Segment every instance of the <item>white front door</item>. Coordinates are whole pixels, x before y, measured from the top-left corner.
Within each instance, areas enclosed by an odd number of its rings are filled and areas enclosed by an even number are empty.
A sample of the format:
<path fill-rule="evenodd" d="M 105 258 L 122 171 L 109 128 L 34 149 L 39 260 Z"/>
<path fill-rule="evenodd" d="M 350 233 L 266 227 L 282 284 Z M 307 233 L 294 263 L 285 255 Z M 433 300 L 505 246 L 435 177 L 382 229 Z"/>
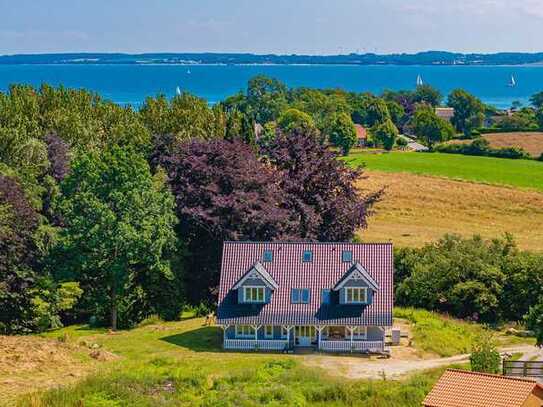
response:
<path fill-rule="evenodd" d="M 295 326 L 295 338 L 297 346 L 311 346 L 312 341 L 315 336 L 315 328 L 312 326 Z"/>

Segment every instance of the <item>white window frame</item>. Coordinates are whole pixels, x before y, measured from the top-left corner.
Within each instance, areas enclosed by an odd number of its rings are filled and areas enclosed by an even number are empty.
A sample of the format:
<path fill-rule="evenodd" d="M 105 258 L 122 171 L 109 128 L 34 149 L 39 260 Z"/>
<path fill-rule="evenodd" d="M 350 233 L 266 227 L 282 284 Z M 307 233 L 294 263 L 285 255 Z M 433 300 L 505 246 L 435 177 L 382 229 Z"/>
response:
<path fill-rule="evenodd" d="M 242 338 L 246 339 L 247 338 L 254 339 L 255 335 L 255 330 L 253 326 L 247 325 L 236 325 L 235 328 L 235 334 L 236 338 Z"/>
<path fill-rule="evenodd" d="M 354 328 L 353 333 L 353 339 L 362 340 L 366 340 L 367 338 L 367 327 L 365 326 L 358 326 Z"/>
<path fill-rule="evenodd" d="M 367 303 L 368 295 L 367 290 L 369 289 L 366 287 L 345 287 L 345 297 L 344 299 L 346 304 L 363 304 Z M 354 300 L 355 296 L 354 292 L 358 293 L 358 300 Z M 351 300 L 349 300 L 349 290 L 351 293 Z M 362 293 L 364 294 L 362 298 Z"/>
<path fill-rule="evenodd" d="M 267 287 L 261 286 L 244 286 L 243 289 L 243 294 L 244 302 L 255 303 L 264 303 L 265 301 L 266 294 L 265 289 Z M 253 298 L 252 291 L 254 289 L 256 289 L 257 297 L 256 299 Z M 262 290 L 262 298 L 260 301 L 258 298 L 259 290 Z M 248 292 L 250 293 L 249 298 L 248 297 Z"/>
<path fill-rule="evenodd" d="M 273 331 L 273 326 L 271 325 L 267 325 L 265 326 L 264 327 L 264 338 L 269 339 L 273 339 L 274 334 Z M 268 329 L 272 330 L 270 331 L 272 332 L 268 332 Z"/>

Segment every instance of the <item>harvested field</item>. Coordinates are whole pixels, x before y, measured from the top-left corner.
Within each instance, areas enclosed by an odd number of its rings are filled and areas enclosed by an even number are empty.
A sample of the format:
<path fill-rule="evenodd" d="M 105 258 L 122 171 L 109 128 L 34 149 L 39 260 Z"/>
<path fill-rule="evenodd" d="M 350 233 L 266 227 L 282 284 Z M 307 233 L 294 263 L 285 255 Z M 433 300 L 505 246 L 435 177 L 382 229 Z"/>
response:
<path fill-rule="evenodd" d="M 393 173 L 374 171 L 367 171 L 368 179 L 360 182 L 360 186 L 368 190 L 374 190 L 386 186 L 386 192 L 381 202 L 376 205 L 374 214 L 369 220 L 369 228 L 358 233 L 364 242 L 391 241 L 397 246 L 417 247 L 435 241 L 447 233 L 454 233 L 466 236 L 477 234 L 487 238 L 497 237 L 507 232 L 513 234 L 519 246 L 523 249 L 543 252 L 543 193 L 506 187 L 495 186 L 406 173 Z"/>
<path fill-rule="evenodd" d="M 537 158 L 543 154 L 543 132 L 511 132 L 509 133 L 490 133 L 483 136 L 489 143 L 492 148 L 520 147 L 527 152 L 533 157 Z M 470 140 L 453 140 L 449 143 L 456 144 L 467 144 L 473 142 Z"/>
<path fill-rule="evenodd" d="M 514 132 L 510 133 L 498 133 L 488 134 L 483 137 L 489 141 L 491 147 L 495 148 L 512 147 L 520 147 L 534 157 L 539 157 L 543 152 L 543 132 L 533 133 Z"/>

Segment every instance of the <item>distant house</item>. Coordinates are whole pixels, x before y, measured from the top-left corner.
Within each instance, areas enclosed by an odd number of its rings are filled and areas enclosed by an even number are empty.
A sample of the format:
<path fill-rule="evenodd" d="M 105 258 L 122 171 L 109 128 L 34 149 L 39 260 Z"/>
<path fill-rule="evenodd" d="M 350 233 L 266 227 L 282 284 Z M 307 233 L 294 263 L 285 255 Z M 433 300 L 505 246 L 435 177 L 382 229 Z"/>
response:
<path fill-rule="evenodd" d="M 543 407 L 543 386 L 535 381 L 527 379 L 508 377 L 460 370 L 448 369 L 441 377 L 421 405 L 427 407 Z"/>
<path fill-rule="evenodd" d="M 435 110 L 436 115 L 441 118 L 450 122 L 453 117 L 455 112 L 455 108 L 445 107 L 436 107 Z"/>
<path fill-rule="evenodd" d="M 393 257 L 391 244 L 317 243 L 288 243 L 284 242 L 262 243 L 225 242 L 223 249 L 217 321 L 224 331 L 223 345 L 225 349 L 282 351 L 300 347 L 329 352 L 385 353 L 385 328 L 392 326 L 393 280 Z"/>
<path fill-rule="evenodd" d="M 359 124 L 355 124 L 356 133 L 357 139 L 357 144 L 355 144 L 359 147 L 364 147 L 367 145 L 368 135 L 367 129 L 363 126 Z"/>

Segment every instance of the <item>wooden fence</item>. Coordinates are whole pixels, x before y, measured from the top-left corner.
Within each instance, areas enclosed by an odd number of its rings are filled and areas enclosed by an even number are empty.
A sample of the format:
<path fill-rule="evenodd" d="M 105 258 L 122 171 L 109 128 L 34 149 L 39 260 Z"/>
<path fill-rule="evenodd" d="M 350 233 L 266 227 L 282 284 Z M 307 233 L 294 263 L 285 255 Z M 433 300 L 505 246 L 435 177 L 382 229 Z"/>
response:
<path fill-rule="evenodd" d="M 503 373 L 505 376 L 528 377 L 539 378 L 543 378 L 543 361 L 517 361 L 503 360 Z"/>

